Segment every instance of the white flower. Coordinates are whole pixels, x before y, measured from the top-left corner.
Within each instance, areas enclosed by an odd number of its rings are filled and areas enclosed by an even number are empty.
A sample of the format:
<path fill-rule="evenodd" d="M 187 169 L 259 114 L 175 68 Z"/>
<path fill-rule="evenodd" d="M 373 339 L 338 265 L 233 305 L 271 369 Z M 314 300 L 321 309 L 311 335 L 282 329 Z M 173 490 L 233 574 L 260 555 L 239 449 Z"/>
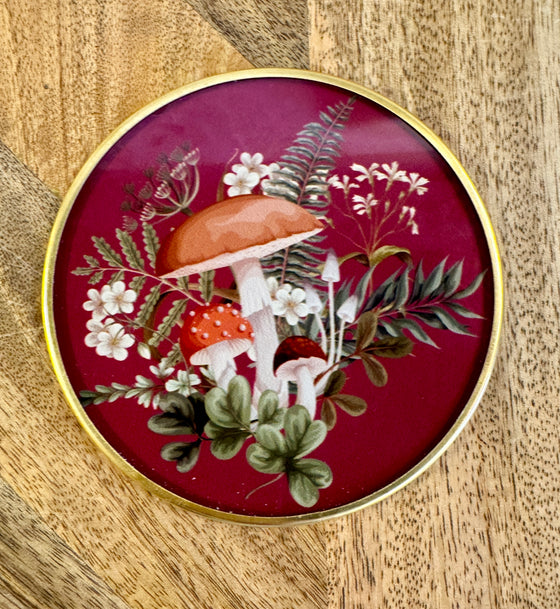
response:
<path fill-rule="evenodd" d="M 281 288 L 276 293 L 276 297 L 272 302 L 272 309 L 274 314 L 285 318 L 289 325 L 294 326 L 298 323 L 300 318 L 305 318 L 309 312 L 308 305 L 304 302 L 305 298 L 305 292 L 300 288 L 294 288 L 291 292 Z"/>
<path fill-rule="evenodd" d="M 359 195 L 354 195 L 352 199 L 354 202 L 353 209 L 356 211 L 357 215 L 362 215 L 367 214 L 369 218 L 371 214 L 371 209 L 377 205 L 378 200 L 374 199 L 372 193 L 368 193 L 366 197 Z"/>
<path fill-rule="evenodd" d="M 189 374 L 185 371 L 182 370 L 177 373 L 177 377 L 174 379 L 170 379 L 165 383 L 165 387 L 168 392 L 177 392 L 187 397 L 194 392 L 193 386 L 200 384 L 201 381 L 197 374 Z"/>
<path fill-rule="evenodd" d="M 105 308 L 105 303 L 100 292 L 96 289 L 88 289 L 87 295 L 89 299 L 83 303 L 83 308 L 87 311 L 92 311 L 92 320 L 100 321 L 106 317 L 108 313 Z"/>
<path fill-rule="evenodd" d="M 356 178 L 357 182 L 362 182 L 367 179 L 371 184 L 378 172 L 376 171 L 379 166 L 379 163 L 372 163 L 369 168 L 367 168 L 359 164 L 355 163 L 351 166 L 352 170 L 360 174 Z"/>
<path fill-rule="evenodd" d="M 317 314 L 321 312 L 324 306 L 321 300 L 320 296 L 318 292 L 309 282 L 305 282 L 304 287 L 306 298 L 306 302 L 308 306 L 309 311 L 314 314 Z"/>
<path fill-rule="evenodd" d="M 113 319 L 108 318 L 103 322 L 92 317 L 86 324 L 87 329 L 90 331 L 85 338 L 85 344 L 89 347 L 96 347 L 99 343 L 99 334 L 107 329 L 108 326 L 114 323 Z"/>
<path fill-rule="evenodd" d="M 263 156 L 260 152 L 253 155 L 247 152 L 243 152 L 240 156 L 241 164 L 236 164 L 232 166 L 233 172 L 238 173 L 245 167 L 249 173 L 255 173 L 258 175 L 259 179 L 270 173 L 270 169 L 267 165 L 263 164 Z"/>
<path fill-rule="evenodd" d="M 128 355 L 127 349 L 131 347 L 134 343 L 134 339 L 131 335 L 126 333 L 124 327 L 118 323 L 113 323 L 107 325 L 98 335 L 98 343 L 96 347 L 96 351 L 98 355 L 113 358 L 119 361 L 123 361 Z"/>
<path fill-rule="evenodd" d="M 383 164 L 382 168 L 385 173 L 381 172 L 376 172 L 377 179 L 382 180 L 387 180 L 387 189 L 396 181 L 407 181 L 407 176 L 405 171 L 398 168 L 398 162 L 394 161 L 391 165 L 387 164 Z"/>
<path fill-rule="evenodd" d="M 411 233 L 414 235 L 419 235 L 419 230 L 418 225 L 414 219 L 415 217 L 416 211 L 415 207 L 403 206 L 399 219 L 400 222 L 407 214 L 408 218 L 406 226 L 411 228 Z"/>
<path fill-rule="evenodd" d="M 348 175 L 344 175 L 341 181 L 337 174 L 328 179 L 328 183 L 332 185 L 335 188 L 344 190 L 345 195 L 349 195 L 350 189 L 355 188 L 359 188 L 358 184 L 351 183 Z"/>
<path fill-rule="evenodd" d="M 276 278 L 270 277 L 266 279 L 266 283 L 271 297 L 272 299 L 276 298 L 276 295 L 279 289 L 283 289 L 289 293 L 293 287 L 289 284 L 282 284 L 281 286 Z"/>
<path fill-rule="evenodd" d="M 224 176 L 224 183 L 230 186 L 227 191 L 227 195 L 231 197 L 244 194 L 250 194 L 253 188 L 259 183 L 260 179 L 259 174 L 255 172 L 250 172 L 245 166 L 241 166 L 238 172 L 234 173 L 229 173 Z"/>
<path fill-rule="evenodd" d="M 429 183 L 428 179 L 420 177 L 418 173 L 411 173 L 403 178 L 401 180 L 410 184 L 409 193 L 415 192 L 416 191 L 419 196 L 423 195 L 429 189 L 424 185 Z"/>
<path fill-rule="evenodd" d="M 126 289 L 125 283 L 122 281 L 117 281 L 111 285 L 110 284 L 104 285 L 101 291 L 101 297 L 104 303 L 104 307 L 108 314 L 113 315 L 117 314 L 118 312 L 127 313 L 132 313 L 134 308 L 133 304 L 138 296 L 134 290 Z"/>

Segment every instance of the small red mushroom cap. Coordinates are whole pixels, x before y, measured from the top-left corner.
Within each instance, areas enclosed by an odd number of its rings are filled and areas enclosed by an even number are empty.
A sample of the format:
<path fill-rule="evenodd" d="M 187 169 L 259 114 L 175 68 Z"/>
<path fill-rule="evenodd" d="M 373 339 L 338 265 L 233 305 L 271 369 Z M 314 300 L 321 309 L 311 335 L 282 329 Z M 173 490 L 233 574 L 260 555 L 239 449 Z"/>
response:
<path fill-rule="evenodd" d="M 229 350 L 231 357 L 235 357 L 248 350 L 253 342 L 254 335 L 251 323 L 241 315 L 239 309 L 228 303 L 226 304 L 209 304 L 201 305 L 189 312 L 181 330 L 180 341 L 181 351 L 188 362 L 198 365 L 206 365 L 210 363 L 204 350 L 223 341 L 225 347 Z"/>
<path fill-rule="evenodd" d="M 282 380 L 296 380 L 296 369 L 300 366 L 305 365 L 309 370 L 312 376 L 315 377 L 327 368 L 327 356 L 319 345 L 310 338 L 303 336 L 292 336 L 283 340 L 276 351 L 273 364 L 275 375 Z"/>

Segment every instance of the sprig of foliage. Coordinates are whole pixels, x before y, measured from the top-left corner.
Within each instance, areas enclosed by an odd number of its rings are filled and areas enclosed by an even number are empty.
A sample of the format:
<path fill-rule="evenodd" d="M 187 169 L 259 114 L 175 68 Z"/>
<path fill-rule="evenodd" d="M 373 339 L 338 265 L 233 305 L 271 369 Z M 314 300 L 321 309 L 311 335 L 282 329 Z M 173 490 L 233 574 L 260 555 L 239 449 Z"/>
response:
<path fill-rule="evenodd" d="M 318 121 L 309 123 L 298 133 L 292 146 L 289 147 L 279 162 L 280 169 L 274 172 L 270 179 L 263 182 L 263 192 L 268 195 L 280 197 L 306 208 L 311 212 L 322 217 L 326 215 L 330 201 L 327 178 L 335 167 L 335 159 L 339 156 L 343 130 L 351 114 L 355 98 L 351 98 L 344 102 L 339 102 L 333 107 L 329 106 L 325 112 L 321 112 Z M 297 282 L 306 277 L 311 278 L 317 275 L 313 271 L 321 262 L 325 250 L 318 245 L 324 239 L 319 235 L 315 235 L 305 241 L 263 259 L 263 266 L 268 269 L 281 269 L 281 284 L 285 281 Z"/>
<path fill-rule="evenodd" d="M 482 319 L 479 315 L 458 302 L 476 292 L 485 276 L 485 271 L 479 274 L 467 287 L 460 289 L 463 272 L 463 262 L 459 261 L 446 269 L 447 259 L 444 259 L 425 277 L 421 261 L 414 271 L 414 279 L 410 279 L 411 267 L 396 272 L 380 285 L 369 298 L 365 306 L 366 310 L 376 310 L 379 316 L 378 334 L 383 337 L 401 337 L 405 330 L 422 343 L 438 347 L 422 326 L 451 331 L 457 334 L 472 336 L 468 326 L 457 319 Z"/>

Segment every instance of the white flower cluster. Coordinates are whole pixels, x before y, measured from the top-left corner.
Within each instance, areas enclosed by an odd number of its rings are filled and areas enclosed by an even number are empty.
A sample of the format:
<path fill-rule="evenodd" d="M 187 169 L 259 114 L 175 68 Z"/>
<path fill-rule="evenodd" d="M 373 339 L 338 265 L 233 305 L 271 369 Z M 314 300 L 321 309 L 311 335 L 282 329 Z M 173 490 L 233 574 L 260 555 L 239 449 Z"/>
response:
<path fill-rule="evenodd" d="M 228 173 L 224 176 L 224 184 L 228 185 L 227 195 L 230 197 L 247 194 L 250 194 L 263 178 L 278 170 L 278 166 L 275 164 L 267 165 L 263 164 L 264 157 L 260 152 L 253 155 L 247 152 L 243 152 L 240 156 L 241 163 L 232 165 L 232 172 Z"/>
<path fill-rule="evenodd" d="M 137 297 L 136 292 L 126 288 L 125 283 L 121 281 L 117 281 L 112 284 L 108 284 L 102 287 L 101 291 L 90 289 L 87 293 L 88 299 L 83 304 L 83 308 L 92 313 L 92 318 L 87 322 L 86 326 L 89 331 L 85 338 L 85 344 L 89 347 L 95 348 L 97 355 L 113 358 L 119 361 L 125 360 L 128 354 L 127 349 L 131 347 L 135 341 L 132 335 L 128 334 L 123 325 L 115 321 L 111 316 L 120 313 L 130 314 L 135 309 L 133 304 Z"/>
<path fill-rule="evenodd" d="M 175 378 L 171 378 L 174 372 L 174 368 L 167 366 L 163 359 L 158 366 L 152 365 L 149 368 L 150 372 L 156 377 L 156 381 L 152 380 L 141 375 L 136 375 L 135 380 L 135 386 L 129 391 L 125 397 L 136 397 L 139 404 L 146 408 L 151 405 L 155 410 L 159 405 L 162 394 L 161 390 L 163 386 L 167 392 L 177 392 L 187 397 L 196 391 L 194 387 L 202 382 L 196 374 L 189 373 L 183 370 L 178 371 Z"/>

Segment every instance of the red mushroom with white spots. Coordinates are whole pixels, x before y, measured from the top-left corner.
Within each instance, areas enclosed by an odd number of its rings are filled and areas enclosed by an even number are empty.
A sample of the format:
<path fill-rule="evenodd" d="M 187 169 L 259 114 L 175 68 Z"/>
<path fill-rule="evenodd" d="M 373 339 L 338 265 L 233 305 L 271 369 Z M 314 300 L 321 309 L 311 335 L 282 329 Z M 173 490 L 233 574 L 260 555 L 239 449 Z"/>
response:
<path fill-rule="evenodd" d="M 316 406 L 316 394 L 314 384 L 314 379 L 328 368 L 327 357 L 322 348 L 312 340 L 304 336 L 291 336 L 283 340 L 275 353 L 274 362 L 274 369 L 277 377 L 285 381 L 292 381 L 297 383 L 297 393 L 296 402 L 307 409 L 312 420 L 315 416 Z"/>
<path fill-rule="evenodd" d="M 269 388 L 280 394 L 281 404 L 287 402 L 286 384 L 273 374 L 273 361 L 278 340 L 270 295 L 259 260 L 273 253 L 291 246 L 320 232 L 324 227 L 318 219 L 302 207 L 283 199 L 259 195 L 241 195 L 218 202 L 192 215 L 170 234 L 159 250 L 157 260 L 157 273 L 165 278 L 180 277 L 229 266 L 235 277 L 243 315 L 251 322 L 255 334 L 254 341 L 256 361 L 255 398 Z"/>
<path fill-rule="evenodd" d="M 252 346 L 254 335 L 252 327 L 249 321 L 241 316 L 239 309 L 228 304 L 209 304 L 201 305 L 190 311 L 183 325 L 180 337 L 181 350 L 186 360 L 193 365 L 208 366 L 216 381 L 217 386 L 227 390 L 230 380 L 235 376 L 236 370 L 235 358 L 248 350 Z"/>

